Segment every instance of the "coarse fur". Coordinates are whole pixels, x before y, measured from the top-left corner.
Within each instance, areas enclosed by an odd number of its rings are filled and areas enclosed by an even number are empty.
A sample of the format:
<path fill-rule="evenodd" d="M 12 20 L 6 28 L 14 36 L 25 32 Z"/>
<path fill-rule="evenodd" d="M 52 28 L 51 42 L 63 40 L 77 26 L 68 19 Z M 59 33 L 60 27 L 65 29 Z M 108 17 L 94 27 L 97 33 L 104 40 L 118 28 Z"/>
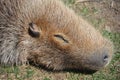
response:
<path fill-rule="evenodd" d="M 50 69 L 58 70 L 67 69 L 79 69 L 88 68 L 94 70 L 98 70 L 105 66 L 101 65 L 97 66 L 99 65 L 90 62 L 92 56 L 96 55 L 100 55 L 104 52 L 102 51 L 107 51 L 111 59 L 113 51 L 112 47 L 112 43 L 106 39 L 96 30 L 89 24 L 79 16 L 79 18 L 74 12 L 74 11 L 65 6 L 61 1 L 57 0 L 0 0 L 0 60 L 1 64 L 7 64 L 12 65 L 17 64 L 15 65 L 23 64 L 30 60 L 37 64 L 43 65 L 44 66 Z M 30 23 L 34 23 L 35 26 L 37 26 L 37 29 L 41 36 L 37 37 L 32 36 L 29 32 Z"/>

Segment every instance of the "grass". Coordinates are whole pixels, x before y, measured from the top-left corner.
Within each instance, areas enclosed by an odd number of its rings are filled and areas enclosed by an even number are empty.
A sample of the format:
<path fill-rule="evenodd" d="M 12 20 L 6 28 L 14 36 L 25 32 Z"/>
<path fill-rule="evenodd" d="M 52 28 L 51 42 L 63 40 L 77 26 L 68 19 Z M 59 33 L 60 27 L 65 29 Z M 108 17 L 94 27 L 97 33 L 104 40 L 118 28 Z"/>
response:
<path fill-rule="evenodd" d="M 101 32 L 103 35 L 104 36 L 111 40 L 114 43 L 115 47 L 115 51 L 114 56 L 111 62 L 108 67 L 102 70 L 97 72 L 97 73 L 90 75 L 86 75 L 79 73 L 71 73 L 73 72 L 61 73 L 62 74 L 67 76 L 63 79 L 66 80 L 120 80 L 120 33 L 113 33 L 104 29 L 102 29 Z M 29 66 L 16 66 L 12 67 L 8 66 L 4 67 L 5 66 L 0 66 L 0 80 L 57 80 L 54 76 L 55 74 L 54 73 L 41 70 L 40 70 L 28 65 Z M 95 19 L 97 18 L 92 19 L 91 14 L 95 14 L 100 10 L 98 10 L 95 8 L 92 9 L 92 11 L 86 6 L 82 6 L 82 8 L 80 8 L 80 12 L 77 13 L 80 15 L 81 15 L 97 28 L 97 29 L 105 23 L 105 21 L 103 18 Z M 65 4 L 71 7 L 74 6 L 78 6 L 76 5 L 75 4 L 75 0 L 62 0 L 66 3 Z M 60 80 L 62 79 L 60 79 L 58 77 L 58 80 Z"/>
<path fill-rule="evenodd" d="M 18 66 L 11 67 L 9 66 L 3 66 L 1 67 L 0 68 L 0 80 L 4 79 L 2 80 L 6 79 L 11 80 L 15 79 L 20 80 L 24 80 L 29 78 L 33 76 L 34 72 L 34 70 L 30 69 L 30 67 L 29 66 L 25 68 L 25 71 L 19 69 L 23 69 Z"/>
<path fill-rule="evenodd" d="M 42 80 L 51 80 L 51 79 L 46 77 Z"/>

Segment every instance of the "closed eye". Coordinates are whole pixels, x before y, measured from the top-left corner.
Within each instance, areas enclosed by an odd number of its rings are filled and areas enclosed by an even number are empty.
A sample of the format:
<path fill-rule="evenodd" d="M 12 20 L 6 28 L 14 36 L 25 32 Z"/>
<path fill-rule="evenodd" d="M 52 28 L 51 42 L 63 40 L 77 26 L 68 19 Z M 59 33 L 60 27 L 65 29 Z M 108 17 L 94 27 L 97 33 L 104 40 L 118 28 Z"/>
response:
<path fill-rule="evenodd" d="M 53 36 L 61 40 L 62 40 L 66 43 L 68 43 L 70 42 L 61 35 L 57 34 Z"/>

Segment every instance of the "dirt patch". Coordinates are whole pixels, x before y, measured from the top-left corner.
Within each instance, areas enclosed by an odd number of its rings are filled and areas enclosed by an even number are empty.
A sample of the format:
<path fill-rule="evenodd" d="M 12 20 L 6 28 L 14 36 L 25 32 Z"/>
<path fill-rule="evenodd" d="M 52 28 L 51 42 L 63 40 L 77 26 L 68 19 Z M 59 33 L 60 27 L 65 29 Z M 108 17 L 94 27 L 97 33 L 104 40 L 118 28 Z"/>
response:
<path fill-rule="evenodd" d="M 76 3 L 74 4 L 74 6 L 72 5 L 72 7 L 76 12 L 79 13 L 80 15 L 85 16 L 86 18 L 90 19 L 89 21 L 91 22 L 91 21 L 93 21 L 92 23 L 94 24 L 100 24 L 99 26 L 99 29 L 106 29 L 113 32 L 117 32 L 120 33 L 120 0 L 77 0 Z M 95 23 L 95 20 L 101 20 Z M 86 9 L 86 14 L 83 9 Z M 100 24 L 100 21 L 101 21 L 101 24 Z M 89 11 L 87 12 L 87 10 Z M 104 21 L 102 22 L 102 20 Z M 93 19 L 91 20 L 91 19 Z M 82 13 L 83 13 L 83 14 Z M 93 20 L 94 20 L 94 21 Z M 98 26 L 97 27 L 98 27 Z"/>

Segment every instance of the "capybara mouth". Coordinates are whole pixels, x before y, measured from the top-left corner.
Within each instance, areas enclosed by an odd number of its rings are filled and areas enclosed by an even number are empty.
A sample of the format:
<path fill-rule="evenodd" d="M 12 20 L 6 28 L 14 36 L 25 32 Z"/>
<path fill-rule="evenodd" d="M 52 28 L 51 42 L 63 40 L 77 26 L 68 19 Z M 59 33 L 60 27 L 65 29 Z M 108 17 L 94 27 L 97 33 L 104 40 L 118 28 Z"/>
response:
<path fill-rule="evenodd" d="M 39 69 L 39 68 L 45 70 L 49 72 L 57 73 L 62 72 L 71 72 L 76 73 L 89 74 L 93 74 L 99 70 L 94 70 L 86 68 L 82 68 L 78 69 L 75 68 L 71 69 L 67 68 L 67 69 L 56 70 L 49 68 L 48 68 L 44 65 L 36 64 L 32 61 L 29 61 L 29 64 L 33 66 L 34 66 Z"/>
<path fill-rule="evenodd" d="M 89 74 L 93 74 L 99 70 L 92 70 L 85 68 L 87 69 L 70 69 L 64 70 L 64 71 L 76 73 Z"/>

